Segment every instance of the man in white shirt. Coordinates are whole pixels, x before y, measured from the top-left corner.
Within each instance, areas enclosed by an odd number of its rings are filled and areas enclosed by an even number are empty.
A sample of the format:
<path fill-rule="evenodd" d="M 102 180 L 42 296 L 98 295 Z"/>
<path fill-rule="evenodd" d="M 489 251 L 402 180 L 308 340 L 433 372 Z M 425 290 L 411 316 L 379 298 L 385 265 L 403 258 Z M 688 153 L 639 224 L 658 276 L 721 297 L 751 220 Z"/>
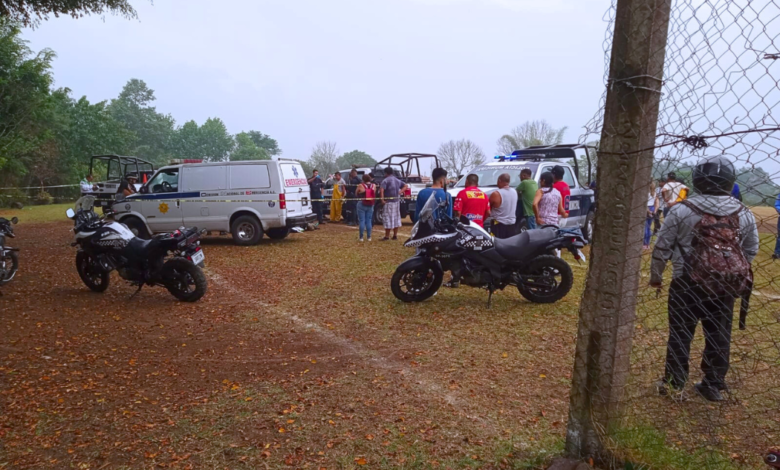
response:
<path fill-rule="evenodd" d="M 688 191 L 686 186 L 676 180 L 676 174 L 672 172 L 668 174 L 667 183 L 662 190 L 663 199 L 665 203 L 664 211 L 664 217 L 666 217 L 670 209 L 677 203 L 681 193 L 684 190 Z"/>
<path fill-rule="evenodd" d="M 81 193 L 84 194 L 89 193 L 98 188 L 92 183 L 93 179 L 93 174 L 88 174 L 85 179 L 81 180 L 80 185 L 81 189 Z"/>

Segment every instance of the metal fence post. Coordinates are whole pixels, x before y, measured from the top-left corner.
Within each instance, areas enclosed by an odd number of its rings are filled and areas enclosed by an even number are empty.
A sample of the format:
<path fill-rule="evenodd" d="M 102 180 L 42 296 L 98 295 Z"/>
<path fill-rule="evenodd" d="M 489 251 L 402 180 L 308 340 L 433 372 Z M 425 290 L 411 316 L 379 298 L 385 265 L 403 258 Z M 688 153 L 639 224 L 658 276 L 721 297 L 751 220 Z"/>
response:
<path fill-rule="evenodd" d="M 598 160 L 597 181 L 599 198 L 589 271 L 579 314 L 579 323 L 566 443 L 566 453 L 575 458 L 592 457 L 598 460 L 608 458 L 603 439 L 619 421 L 621 399 L 629 368 L 641 258 L 642 228 L 646 211 L 648 184 L 650 180 L 657 123 L 669 21 L 672 0 L 618 0 L 604 119 Z"/>

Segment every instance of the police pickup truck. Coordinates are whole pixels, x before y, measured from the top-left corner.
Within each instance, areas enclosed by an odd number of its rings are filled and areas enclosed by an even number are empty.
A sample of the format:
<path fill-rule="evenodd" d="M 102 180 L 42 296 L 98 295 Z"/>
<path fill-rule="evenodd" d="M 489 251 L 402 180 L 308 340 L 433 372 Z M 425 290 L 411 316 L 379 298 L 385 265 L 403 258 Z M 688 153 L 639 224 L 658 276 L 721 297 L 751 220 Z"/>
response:
<path fill-rule="evenodd" d="M 538 183 L 542 173 L 551 171 L 554 166 L 558 165 L 564 168 L 564 180 L 569 186 L 572 194 L 564 203 L 565 209 L 569 211 L 569 217 L 561 221 L 561 227 L 580 227 L 588 240 L 591 240 L 595 206 L 595 195 L 593 190 L 589 188 L 589 183 L 592 179 L 590 156 L 596 148 L 579 144 L 566 144 L 551 146 L 534 146 L 515 151 L 510 155 L 496 156 L 494 160 L 474 168 L 468 174 L 476 174 L 479 178 L 479 188 L 488 194 L 496 190 L 498 177 L 504 173 L 510 174 L 510 187 L 515 188 L 520 184 L 520 171 L 527 168 L 531 170 L 533 179 Z M 454 199 L 465 186 L 466 177 L 464 176 L 448 191 Z M 580 173 L 578 157 L 583 157 L 588 166 Z M 577 177 L 581 174 L 588 179 L 583 186 Z M 517 220 L 520 228 L 525 226 L 525 220 Z"/>

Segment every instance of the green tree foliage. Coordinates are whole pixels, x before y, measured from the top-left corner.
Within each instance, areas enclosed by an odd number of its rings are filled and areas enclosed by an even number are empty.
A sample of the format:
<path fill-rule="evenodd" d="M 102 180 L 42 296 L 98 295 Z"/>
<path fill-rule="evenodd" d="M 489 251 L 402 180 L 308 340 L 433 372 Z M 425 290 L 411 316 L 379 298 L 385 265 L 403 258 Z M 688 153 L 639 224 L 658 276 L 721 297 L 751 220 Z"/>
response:
<path fill-rule="evenodd" d="M 107 109 L 106 101 L 92 104 L 84 96 L 78 100 L 71 98 L 69 89 L 59 89 L 53 95 L 57 119 L 54 132 L 57 145 L 57 160 L 56 164 L 57 174 L 62 176 L 60 183 L 74 181 L 84 176 L 88 171 L 89 161 L 86 156 L 106 154 L 128 154 L 136 140 L 136 135 L 130 131 L 121 123 L 114 119 Z"/>
<path fill-rule="evenodd" d="M 26 174 L 25 159 L 43 145 L 51 136 L 46 124 L 51 120 L 51 110 L 50 89 L 53 79 L 50 71 L 54 53 L 47 49 L 36 54 L 31 51 L 20 37 L 20 30 L 18 25 L 0 16 L 0 173 L 7 177 L 16 177 Z"/>
<path fill-rule="evenodd" d="M 130 18 L 136 18 L 137 14 L 127 0 L 0 0 L 0 17 L 6 17 L 18 22 L 25 26 L 34 26 L 51 15 L 58 17 L 62 15 L 68 15 L 77 18 L 92 14 L 102 15 L 108 12 Z"/>
<path fill-rule="evenodd" d="M 235 135 L 235 140 L 236 146 L 234 151 L 230 155 L 230 160 L 233 161 L 260 160 L 266 160 L 271 158 L 270 155 L 266 149 L 258 146 L 255 141 L 251 136 L 250 133 L 244 132 Z"/>
<path fill-rule="evenodd" d="M 169 150 L 174 133 L 174 119 L 169 115 L 158 113 L 152 104 L 155 100 L 154 90 L 150 89 L 143 80 L 131 79 L 125 85 L 118 98 L 111 101 L 108 110 L 115 119 L 136 135 L 136 146 L 131 152 L 136 156 L 146 159 L 158 164 L 163 164 L 170 158 Z"/>
<path fill-rule="evenodd" d="M 218 118 L 208 118 L 199 130 L 201 139 L 203 155 L 208 159 L 212 161 L 226 161 L 235 146 L 234 138 L 229 133 L 223 121 Z"/>
<path fill-rule="evenodd" d="M 370 155 L 365 152 L 356 150 L 345 153 L 336 160 L 336 165 L 339 170 L 343 170 L 351 168 L 353 165 L 357 167 L 369 167 L 373 168 L 377 162 Z"/>
<path fill-rule="evenodd" d="M 172 116 L 157 111 L 154 106 L 155 94 L 142 80 L 130 79 L 117 98 L 107 102 L 90 103 L 86 97 L 75 99 L 68 88 L 52 90 L 51 62 L 55 54 L 47 49 L 35 54 L 21 38 L 19 24 L 0 16 L 0 186 L 22 186 L 74 184 L 86 175 L 92 155 L 111 154 L 138 156 L 159 165 L 167 163 L 170 158 L 205 158 L 213 160 L 242 159 L 266 159 L 281 153 L 277 141 L 262 132 L 252 131 L 232 136 L 221 119 L 212 117 L 200 125 L 190 120 L 178 129 Z"/>
<path fill-rule="evenodd" d="M 256 146 L 262 149 L 266 150 L 267 154 L 271 156 L 276 156 L 282 154 L 282 150 L 280 149 L 276 140 L 272 138 L 268 135 L 258 131 L 250 131 L 246 133 Z"/>

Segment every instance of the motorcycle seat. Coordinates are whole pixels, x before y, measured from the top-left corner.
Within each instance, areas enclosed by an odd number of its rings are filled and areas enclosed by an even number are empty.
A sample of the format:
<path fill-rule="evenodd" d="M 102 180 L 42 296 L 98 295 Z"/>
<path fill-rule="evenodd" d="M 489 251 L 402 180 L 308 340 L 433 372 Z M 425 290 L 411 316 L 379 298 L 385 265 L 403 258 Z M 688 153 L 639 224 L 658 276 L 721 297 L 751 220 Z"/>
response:
<path fill-rule="evenodd" d="M 130 252 L 138 256 L 143 258 L 159 244 L 159 241 L 155 239 L 149 240 L 145 240 L 138 238 L 133 238 L 128 244 L 128 248 Z"/>
<path fill-rule="evenodd" d="M 513 260 L 521 260 L 542 249 L 553 239 L 557 236 L 555 228 L 539 229 L 528 230 L 522 233 L 506 239 L 494 239 L 494 244 L 497 251 L 502 257 Z"/>

